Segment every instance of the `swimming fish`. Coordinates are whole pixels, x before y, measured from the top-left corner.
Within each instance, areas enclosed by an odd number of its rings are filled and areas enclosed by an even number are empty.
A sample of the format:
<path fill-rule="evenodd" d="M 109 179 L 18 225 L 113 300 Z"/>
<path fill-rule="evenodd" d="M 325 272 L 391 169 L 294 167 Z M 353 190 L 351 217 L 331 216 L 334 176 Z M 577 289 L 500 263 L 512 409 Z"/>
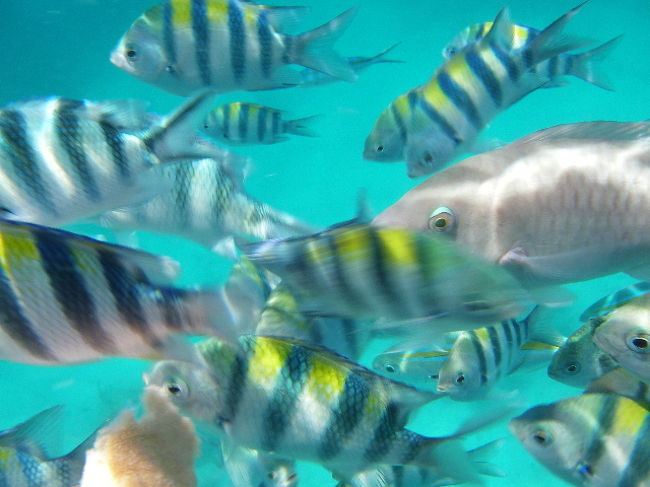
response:
<path fill-rule="evenodd" d="M 401 43 L 397 43 L 373 56 L 367 57 L 361 56 L 349 57 L 345 59 L 356 74 L 358 74 L 362 71 L 375 64 L 386 63 L 402 63 L 402 60 L 387 59 L 385 56 Z M 333 77 L 323 72 L 308 68 L 306 68 L 300 71 L 301 81 L 299 87 L 309 87 L 318 86 L 335 82 L 341 79 Z"/>
<path fill-rule="evenodd" d="M 589 393 L 552 403 L 535 407 L 511 421 L 510 430 L 530 453 L 551 472 L 569 483 L 577 486 L 600 487 L 624 486 L 644 487 L 650 485 L 650 464 L 646 461 L 649 455 L 650 415 L 647 409 L 633 400 L 613 394 L 595 394 Z"/>
<path fill-rule="evenodd" d="M 135 77 L 171 93 L 187 96 L 202 88 L 209 88 L 221 93 L 239 90 L 259 90 L 279 88 L 301 84 L 300 74 L 285 67 L 290 64 L 297 64 L 324 72 L 339 79 L 354 81 L 356 77 L 351 67 L 330 47 L 348 26 L 355 12 L 352 8 L 319 28 L 297 35 L 283 34 L 277 31 L 282 16 L 295 9 L 274 8 L 231 0 L 168 0 L 150 8 L 135 21 L 119 42 L 110 57 L 112 63 Z"/>
<path fill-rule="evenodd" d="M 175 351 L 169 338 L 177 334 L 219 334 L 223 337 L 233 336 L 230 330 L 237 329 L 238 312 L 245 315 L 247 304 L 241 301 L 241 311 L 223 290 L 184 290 L 169 285 L 178 273 L 178 265 L 170 259 L 98 241 L 68 232 L 30 224 L 0 220 L 0 297 L 2 313 L 0 317 L 0 359 L 32 364 L 68 364 L 101 359 L 108 356 L 151 358 L 163 356 L 165 351 Z"/>
<path fill-rule="evenodd" d="M 366 224 L 350 224 L 331 228 L 309 236 L 239 245 L 243 252 L 252 262 L 278 275 L 296 296 L 303 312 L 324 316 L 395 320 L 450 318 L 451 331 L 463 326 L 471 328 L 491 320 L 495 321 L 520 314 L 523 305 L 529 298 L 508 273 L 459 251 L 448 239 L 397 228 L 381 228 Z M 419 324 L 426 333 L 436 329 L 445 332 L 443 321 L 434 319 L 434 323 L 385 323 L 381 325 L 386 330 L 415 332 Z M 381 326 L 375 322 L 372 327 L 377 329 Z"/>
<path fill-rule="evenodd" d="M 373 370 L 381 374 L 416 387 L 424 389 L 430 389 L 437 386 L 440 371 L 449 354 L 449 350 L 442 349 L 427 349 L 402 352 L 394 351 L 390 351 L 380 354 L 374 358 L 372 365 Z"/>
<path fill-rule="evenodd" d="M 589 383 L 614 369 L 619 367 L 618 363 L 609 355 L 603 352 L 593 341 L 595 331 L 604 322 L 603 318 L 596 317 L 590 319 L 564 341 L 553 355 L 548 368 L 549 377 L 565 384 L 583 389 L 587 387 Z"/>
<path fill-rule="evenodd" d="M 164 387 L 182 411 L 197 419 L 217 425 L 235 444 L 274 454 L 276 458 L 313 461 L 336 473 L 341 481 L 378 464 L 426 466 L 439 469 L 442 475 L 464 479 L 476 477 L 466 455 L 456 440 L 476 428 L 462 429 L 450 437 L 428 438 L 403 428 L 412 411 L 438 397 L 435 393 L 420 391 L 380 376 L 323 348 L 289 339 L 243 335 L 240 339 L 241 348 L 215 338 L 201 342 L 196 346 L 206 363 L 206 369 L 182 362 L 160 361 L 146 377 L 147 383 Z"/>
<path fill-rule="evenodd" d="M 219 155 L 221 150 L 208 144 L 196 144 L 194 130 L 211 97 L 210 93 L 202 93 L 184 104 L 167 118 L 162 118 L 152 125 L 150 117 L 137 102 L 127 101 L 96 102 L 55 97 L 43 98 L 12 103 L 0 109 L 0 204 L 4 217 L 52 226 L 57 226 L 72 222 L 118 206 L 144 200 L 163 190 L 148 171 L 155 166 L 172 161 Z"/>
<path fill-rule="evenodd" d="M 168 190 L 140 204 L 112 210 L 97 217 L 99 225 L 118 231 L 146 231 L 169 234 L 193 240 L 221 254 L 234 255 L 235 250 L 232 236 L 244 234 L 263 239 L 293 236 L 313 232 L 315 228 L 250 196 L 243 189 L 243 176 L 234 163 L 213 159 L 202 159 L 188 162 L 183 162 L 154 169 Z"/>
<path fill-rule="evenodd" d="M 592 318 L 605 315 L 632 300 L 646 293 L 650 292 L 650 282 L 643 281 L 631 285 L 617 291 L 605 297 L 600 299 L 587 308 L 580 316 L 580 321 L 586 321 Z"/>
<path fill-rule="evenodd" d="M 462 249 L 509 269 L 529 288 L 586 280 L 618 272 L 625 272 L 639 279 L 650 278 L 650 238 L 650 198 L 638 182 L 650 179 L 650 122 L 584 122 L 561 125 L 533 133 L 498 150 L 468 158 L 421 183 L 376 217 L 372 224 L 389 227 L 397 226 L 444 235 L 455 241 Z"/>
<path fill-rule="evenodd" d="M 85 440 L 69 453 L 63 456 L 51 458 L 45 450 L 44 445 L 52 443 L 47 435 L 51 434 L 53 423 L 61 421 L 62 406 L 54 406 L 35 415 L 25 422 L 6 430 L 0 432 L 0 485 L 8 487 L 73 487 L 79 485 L 84 464 L 86 450 L 91 447 L 94 440 L 95 433 Z"/>
<path fill-rule="evenodd" d="M 594 343 L 605 353 L 610 355 L 621 366 L 636 376 L 646 381 L 650 381 L 650 330 L 650 295 L 645 294 L 621 306 L 602 318 L 602 323 L 597 327 L 593 336 Z"/>
<path fill-rule="evenodd" d="M 604 89 L 612 90 L 608 82 L 602 74 L 595 71 L 594 62 L 602 60 L 619 41 L 621 35 L 591 50 L 578 54 L 572 54 L 564 52 L 535 64 L 530 70 L 536 74 L 547 77 L 550 81 L 541 87 L 544 88 L 556 87 L 564 84 L 561 78 L 566 75 L 575 76 Z M 449 59 L 470 45 L 484 38 L 492 28 L 493 22 L 486 22 L 469 25 L 458 34 L 443 48 L 442 54 L 444 58 Z M 540 31 L 531 27 L 517 24 L 511 24 L 512 48 L 519 49 L 531 42 L 539 35 Z"/>
<path fill-rule="evenodd" d="M 289 139 L 285 134 L 291 134 L 310 137 L 314 137 L 317 135 L 308 127 L 318 115 L 292 120 L 282 120 L 284 111 L 252 103 L 236 102 L 221 105 L 210 111 L 203 124 L 202 131 L 214 139 L 227 144 L 238 145 L 271 144 L 285 141 Z"/>
<path fill-rule="evenodd" d="M 395 154 L 395 150 L 386 144 L 395 140 L 404 147 L 397 160 L 406 159 L 408 176 L 413 178 L 439 171 L 457 156 L 472 149 L 478 135 L 496 115 L 531 92 L 547 83 L 549 79 L 530 71 L 536 64 L 582 45 L 580 41 L 564 40 L 559 33 L 584 4 L 581 4 L 552 23 L 529 43 L 520 48 L 513 47 L 512 26 L 507 9 L 502 10 L 496 18 L 489 33 L 482 39 L 468 46 L 440 66 L 428 82 L 402 95 L 384 111 L 366 140 L 363 156 L 367 159 L 389 161 L 387 154 Z M 392 126 L 389 138 L 384 138 L 385 128 Z"/>

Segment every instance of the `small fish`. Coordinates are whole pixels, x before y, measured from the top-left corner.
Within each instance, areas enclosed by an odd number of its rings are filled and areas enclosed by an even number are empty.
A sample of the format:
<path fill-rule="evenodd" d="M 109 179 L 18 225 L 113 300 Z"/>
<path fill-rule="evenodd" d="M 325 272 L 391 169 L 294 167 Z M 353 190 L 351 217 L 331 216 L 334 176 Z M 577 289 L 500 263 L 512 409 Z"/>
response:
<path fill-rule="evenodd" d="M 167 389 L 180 409 L 194 418 L 215 424 L 238 446 L 273 453 L 276 458 L 313 461 L 337 473 L 343 481 L 357 473 L 379 464 L 403 465 L 407 464 L 439 469 L 442 475 L 460 479 L 477 478 L 461 446 L 454 440 L 475 430 L 477 425 L 462 429 L 452 436 L 443 438 L 428 438 L 403 428 L 411 412 L 439 396 L 433 393 L 420 391 L 380 376 L 323 348 L 288 339 L 245 335 L 240 337 L 241 348 L 216 339 L 206 340 L 196 345 L 206 364 L 204 368 L 181 362 L 167 361 L 159 362 L 147 377 L 147 382 Z"/>
<path fill-rule="evenodd" d="M 389 227 L 399 226 L 418 231 L 443 234 L 454 241 L 464 250 L 507 268 L 529 289 L 592 279 L 622 271 L 639 280 L 650 280 L 650 220 L 637 216 L 650 214 L 650 201 L 645 190 L 637 183 L 650 178 L 650 122 L 585 122 L 556 126 L 533 133 L 498 150 L 465 159 L 416 186 L 374 219 L 373 224 Z"/>
<path fill-rule="evenodd" d="M 179 334 L 219 334 L 223 337 L 232 337 L 231 328 L 237 327 L 239 305 L 234 305 L 223 290 L 184 290 L 169 285 L 178 273 L 178 264 L 170 259 L 98 241 L 68 232 L 30 224 L 0 220 L 0 299 L 3 311 L 0 320 L 0 359 L 30 364 L 67 364 L 97 360 L 110 356 L 150 358 L 163 356 L 163 351 L 172 351 L 171 336 Z M 248 303 L 241 302 L 242 314 Z"/>
<path fill-rule="evenodd" d="M 185 97 L 202 88 L 209 88 L 221 93 L 239 90 L 263 90 L 300 85 L 301 78 L 298 72 L 285 67 L 290 64 L 297 64 L 324 72 L 331 76 L 348 81 L 357 79 L 353 69 L 330 47 L 348 26 L 356 10 L 350 9 L 322 26 L 299 35 L 289 35 L 278 32 L 284 17 L 295 14 L 296 8 L 269 7 L 232 0 L 168 0 L 149 9 L 137 19 L 123 36 L 109 58 L 112 63 L 132 75 L 163 90 Z"/>
<path fill-rule="evenodd" d="M 387 156 L 398 152 L 387 143 L 395 141 L 404 148 L 397 160 L 407 159 L 407 174 L 413 178 L 439 171 L 457 156 L 473 149 L 478 135 L 494 117 L 529 93 L 546 84 L 550 80 L 531 71 L 536 64 L 582 45 L 581 41 L 562 39 L 561 31 L 583 6 L 583 3 L 553 22 L 528 44 L 519 49 L 513 47 L 512 28 L 507 8 L 500 12 L 487 35 L 482 39 L 468 46 L 440 66 L 428 82 L 402 95 L 382 113 L 366 141 L 363 155 L 365 159 L 389 161 Z M 385 139 L 386 129 L 392 126 L 389 138 Z"/>
<path fill-rule="evenodd" d="M 572 54 L 564 52 L 535 64 L 530 71 L 550 79 L 542 88 L 547 88 L 563 86 L 562 77 L 566 75 L 575 76 L 604 89 L 613 90 L 603 75 L 595 71 L 594 61 L 601 61 L 620 40 L 621 35 L 591 50 L 578 54 Z M 446 45 L 442 52 L 444 58 L 449 59 L 470 45 L 484 38 L 492 28 L 493 22 L 485 22 L 483 23 L 473 24 L 465 28 Z M 540 31 L 531 27 L 511 23 L 512 48 L 521 49 L 531 42 L 539 35 Z"/>
<path fill-rule="evenodd" d="M 163 190 L 150 174 L 149 169 L 160 164 L 186 159 L 212 157 L 218 149 L 206 144 L 198 145 L 195 141 L 194 125 L 200 123 L 196 116 L 202 116 L 211 97 L 210 93 L 203 93 L 187 102 L 169 116 L 151 124 L 151 118 L 137 102 L 129 101 L 96 102 L 55 97 L 43 98 L 12 103 L 0 109 L 0 205 L 6 218 L 58 227 L 112 208 L 144 200 Z"/>
<path fill-rule="evenodd" d="M 315 228 L 291 216 L 254 199 L 245 192 L 243 186 L 243 177 L 232 162 L 212 159 L 202 159 L 189 162 L 183 162 L 154 169 L 169 190 L 143 203 L 113 210 L 100 215 L 97 220 L 100 225 L 118 231 L 147 231 L 175 235 L 193 240 L 219 253 L 230 256 L 235 252 L 233 235 L 248 235 L 261 239 L 295 236 L 313 232 Z"/>
<path fill-rule="evenodd" d="M 349 57 L 345 60 L 357 75 L 362 71 L 375 64 L 386 63 L 402 63 L 403 61 L 384 58 L 387 54 L 400 44 L 396 43 L 388 48 L 373 56 L 367 57 L 359 56 L 353 57 Z M 333 77 L 323 72 L 308 68 L 306 68 L 300 71 L 301 81 L 299 87 L 309 87 L 318 86 L 335 82 L 341 79 Z"/>
<path fill-rule="evenodd" d="M 650 381 L 650 330 L 650 294 L 645 294 L 621 306 L 602 318 L 602 323 L 597 327 L 593 336 L 594 342 L 604 353 L 608 354 L 621 366 L 636 376 L 646 381 Z"/>
<path fill-rule="evenodd" d="M 443 317 L 459 323 L 449 323 L 452 331 L 462 325 L 473 327 L 488 320 L 495 321 L 520 314 L 523 305 L 529 298 L 508 273 L 471 257 L 459 250 L 447 239 L 397 228 L 381 228 L 366 224 L 349 224 L 334 227 L 310 236 L 241 245 L 243 252 L 254 263 L 280 276 L 296 295 L 303 311 L 322 316 L 334 315 L 357 319 L 424 320 Z M 435 323 L 405 323 L 381 324 L 387 330 L 392 327 L 394 331 L 416 330 L 419 325 L 429 332 L 437 327 Z M 439 330 L 443 330 L 444 325 L 440 323 Z M 380 328 L 376 322 L 372 328 Z"/>
<path fill-rule="evenodd" d="M 420 350 L 404 352 L 393 351 L 385 352 L 375 357 L 372 364 L 372 368 L 379 373 L 390 377 L 396 380 L 424 389 L 430 389 L 437 386 L 440 371 L 450 352 L 444 349 L 428 349 L 426 350 Z"/>
<path fill-rule="evenodd" d="M 20 487 L 24 486 L 43 487 L 73 487 L 79 485 L 85 460 L 86 450 L 91 447 L 95 437 L 94 433 L 69 453 L 60 457 L 50 458 L 47 454 L 43 445 L 52 443 L 47 435 L 51 434 L 53 423 L 61 421 L 62 406 L 55 406 L 37 414 L 25 422 L 6 430 L 0 432 L 0 484 L 4 487 Z"/>
<path fill-rule="evenodd" d="M 272 144 L 282 142 L 290 139 L 284 134 L 291 134 L 310 137 L 316 137 L 315 133 L 310 130 L 309 125 L 318 115 L 292 120 L 282 120 L 284 111 L 252 103 L 236 102 L 216 107 L 208 115 L 203 124 L 202 132 L 214 139 L 232 145 Z"/>
<path fill-rule="evenodd" d="M 534 407 L 510 422 L 510 430 L 530 453 L 551 472 L 571 484 L 576 486 L 603 487 L 621 486 L 642 487 L 650 485 L 650 465 L 647 461 L 650 450 L 648 442 L 650 435 L 650 415 L 647 409 L 631 399 L 613 394 L 598 394 L 589 393 L 550 404 Z"/>
<path fill-rule="evenodd" d="M 565 384 L 583 389 L 591 382 L 619 366 L 613 358 L 599 349 L 593 341 L 593 337 L 596 330 L 603 322 L 603 318 L 591 318 L 564 341 L 553 355 L 548 368 L 549 377 Z"/>
<path fill-rule="evenodd" d="M 650 282 L 642 281 L 626 287 L 615 292 L 597 301 L 590 306 L 581 314 L 580 319 L 583 322 L 593 318 L 605 315 L 621 306 L 638 297 L 650 292 Z"/>

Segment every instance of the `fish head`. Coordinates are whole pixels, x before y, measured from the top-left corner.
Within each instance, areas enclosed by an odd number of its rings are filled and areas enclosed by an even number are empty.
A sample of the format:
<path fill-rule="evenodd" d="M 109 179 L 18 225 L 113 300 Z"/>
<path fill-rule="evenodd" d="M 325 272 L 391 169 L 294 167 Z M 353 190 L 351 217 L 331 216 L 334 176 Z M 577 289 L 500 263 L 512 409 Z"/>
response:
<path fill-rule="evenodd" d="M 451 350 L 447 359 L 440 369 L 437 390 L 448 394 L 455 400 L 468 401 L 478 399 L 484 394 L 482 385 L 487 382 L 487 377 L 482 377 L 482 373 L 480 370 L 478 358 L 472 349 L 471 339 L 468 334 L 464 332 L 460 334 Z"/>
<path fill-rule="evenodd" d="M 219 405 L 220 387 L 206 366 L 194 363 L 168 360 L 156 363 L 150 372 L 144 376 L 147 385 L 152 385 L 162 388 L 176 406 L 184 413 L 196 419 L 211 422 L 218 418 Z"/>
<path fill-rule="evenodd" d="M 404 156 L 405 142 L 404 137 L 395 121 L 391 111 L 387 109 L 378 118 L 371 132 L 365 140 L 363 159 L 379 162 L 395 162 L 403 160 Z"/>
<path fill-rule="evenodd" d="M 574 335 L 568 338 L 553 355 L 547 370 L 549 376 L 553 379 L 573 387 L 585 387 L 592 380 L 598 377 L 599 375 L 594 367 L 594 359 L 599 351 L 593 342 L 590 335 L 582 335 L 578 336 Z"/>

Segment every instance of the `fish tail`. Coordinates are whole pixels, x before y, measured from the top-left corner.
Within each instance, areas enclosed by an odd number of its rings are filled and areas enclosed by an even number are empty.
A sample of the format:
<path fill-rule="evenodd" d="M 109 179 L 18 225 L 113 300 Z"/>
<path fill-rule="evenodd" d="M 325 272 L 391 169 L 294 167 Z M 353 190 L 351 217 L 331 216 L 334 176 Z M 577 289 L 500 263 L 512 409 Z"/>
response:
<path fill-rule="evenodd" d="M 342 34 L 349 25 L 357 9 L 352 7 L 327 23 L 321 26 L 292 38 L 295 43 L 295 50 L 290 57 L 290 63 L 295 63 L 316 70 L 345 81 L 355 81 L 357 77 L 347 61 L 332 49 L 332 45 Z"/>
<path fill-rule="evenodd" d="M 310 124 L 320 117 L 320 115 L 313 115 L 315 116 L 304 117 L 304 118 L 287 121 L 284 128 L 284 132 L 302 136 L 311 137 L 316 137 L 319 135 L 310 129 L 309 124 Z"/>
<path fill-rule="evenodd" d="M 93 447 L 99 429 L 96 430 L 81 443 L 66 455 L 53 461 L 61 460 L 65 461 L 69 469 L 70 478 L 74 480 L 73 485 L 76 485 L 81 479 L 86 457 L 86 452 Z"/>
<path fill-rule="evenodd" d="M 596 68 L 599 61 L 603 60 L 620 41 L 623 36 L 619 35 L 595 48 L 580 54 L 571 56 L 572 62 L 569 73 L 605 90 L 614 91 L 613 87 L 605 74 L 597 71 Z"/>
<path fill-rule="evenodd" d="M 367 59 L 367 64 L 382 63 L 402 63 L 405 62 L 401 60 L 387 59 L 384 56 L 401 44 L 401 42 L 397 42 L 379 53 Z"/>
<path fill-rule="evenodd" d="M 505 476 L 504 472 L 495 465 L 489 462 L 488 460 L 492 459 L 503 446 L 503 439 L 499 439 L 490 442 L 473 449 L 467 452 L 472 464 L 480 474 L 493 477 L 503 477 Z"/>

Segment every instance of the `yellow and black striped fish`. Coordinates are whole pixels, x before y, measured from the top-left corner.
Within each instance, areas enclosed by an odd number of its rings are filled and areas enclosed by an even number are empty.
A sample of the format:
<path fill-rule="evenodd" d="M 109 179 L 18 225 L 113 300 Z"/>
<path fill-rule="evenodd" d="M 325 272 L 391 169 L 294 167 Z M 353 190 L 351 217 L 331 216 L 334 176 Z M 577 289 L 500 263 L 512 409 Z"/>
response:
<path fill-rule="evenodd" d="M 297 64 L 318 70 L 340 79 L 352 81 L 357 78 L 349 64 L 335 53 L 331 46 L 349 24 L 356 10 L 350 9 L 319 28 L 297 35 L 281 34 L 278 30 L 287 16 L 294 16 L 302 8 L 270 7 L 232 0 L 168 0 L 149 9 L 133 23 L 111 55 L 111 62 L 139 79 L 175 94 L 187 96 L 199 89 L 208 88 L 221 92 L 282 88 L 299 85 L 301 81 L 300 73 L 285 67 L 290 64 Z"/>
<path fill-rule="evenodd" d="M 576 486 L 603 487 L 646 487 L 650 485 L 650 464 L 647 459 L 650 454 L 650 412 L 634 400 L 614 394 L 587 393 L 582 395 L 533 408 L 511 421 L 510 430 L 534 457 L 557 476 Z"/>
<path fill-rule="evenodd" d="M 228 336 L 235 316 L 221 291 L 183 290 L 169 285 L 178 272 L 177 264 L 170 259 L 98 241 L 67 232 L 19 222 L 0 221 L 0 359 L 32 364 L 64 364 L 96 360 L 109 356 L 152 358 L 162 356 L 172 334 L 203 334 Z"/>

